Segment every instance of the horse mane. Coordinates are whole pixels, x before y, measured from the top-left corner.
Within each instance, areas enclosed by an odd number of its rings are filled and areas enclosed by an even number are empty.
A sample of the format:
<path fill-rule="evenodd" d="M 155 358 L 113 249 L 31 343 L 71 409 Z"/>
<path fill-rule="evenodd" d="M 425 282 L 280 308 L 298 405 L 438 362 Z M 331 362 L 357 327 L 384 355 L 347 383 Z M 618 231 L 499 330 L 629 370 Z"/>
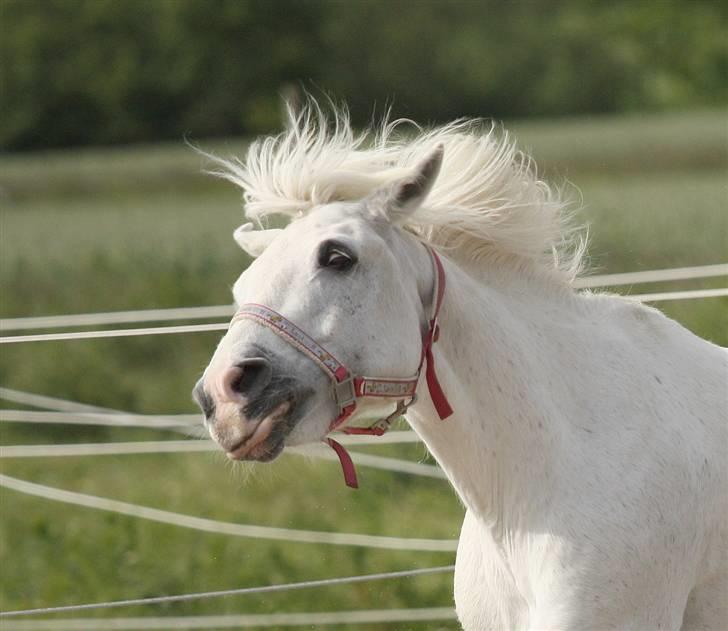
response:
<path fill-rule="evenodd" d="M 404 176 L 438 144 L 444 145 L 444 160 L 438 177 L 424 204 L 409 217 L 403 227 L 434 246 L 443 249 L 466 268 L 474 269 L 495 258 L 536 265 L 569 282 L 580 272 L 585 245 L 582 231 L 572 225 L 569 205 L 558 191 L 539 179 L 534 161 L 518 149 L 507 133 L 479 120 L 461 119 L 426 131 L 407 120 L 389 121 L 386 115 L 381 123 L 358 134 L 353 131 L 347 110 L 333 106 L 328 116 L 313 99 L 297 114 L 289 106 L 287 131 L 252 142 L 244 160 L 215 160 L 220 169 L 212 172 L 243 188 L 246 216 L 263 228 L 271 215 L 282 215 L 294 218 L 304 215 L 316 206 L 337 201 L 355 201 Z"/>

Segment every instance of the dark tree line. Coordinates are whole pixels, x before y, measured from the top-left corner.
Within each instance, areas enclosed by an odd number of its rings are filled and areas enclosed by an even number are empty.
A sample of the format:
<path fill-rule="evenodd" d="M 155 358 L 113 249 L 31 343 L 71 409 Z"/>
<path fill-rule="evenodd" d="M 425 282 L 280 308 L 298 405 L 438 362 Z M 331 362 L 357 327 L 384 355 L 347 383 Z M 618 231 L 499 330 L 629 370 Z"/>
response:
<path fill-rule="evenodd" d="M 582 0 L 346 0 L 0 0 L 0 148 L 12 150 L 254 133 L 273 129 L 280 125 L 280 96 L 297 89 L 329 94 L 348 103 L 356 122 L 363 122 L 389 105 L 395 113 L 427 121 L 470 115 L 502 118 L 704 106 L 728 102 L 728 5 L 708 0 L 614 0 L 601 2 Z"/>

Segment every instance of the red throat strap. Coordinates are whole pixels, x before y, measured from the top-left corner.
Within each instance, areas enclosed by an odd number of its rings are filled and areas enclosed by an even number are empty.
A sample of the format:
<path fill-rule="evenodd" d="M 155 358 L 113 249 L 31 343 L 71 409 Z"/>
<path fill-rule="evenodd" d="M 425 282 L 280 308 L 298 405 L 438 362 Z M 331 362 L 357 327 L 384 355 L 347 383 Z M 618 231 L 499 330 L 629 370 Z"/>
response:
<path fill-rule="evenodd" d="M 423 358 L 426 363 L 425 374 L 428 388 L 434 406 L 441 420 L 448 418 L 453 412 L 436 375 L 434 357 L 432 351 L 432 347 L 439 337 L 439 327 L 438 318 L 444 296 L 445 284 L 445 272 L 441 261 L 435 250 L 430 250 L 435 270 L 435 284 L 433 317 L 430 322 L 428 334 L 423 342 Z"/>

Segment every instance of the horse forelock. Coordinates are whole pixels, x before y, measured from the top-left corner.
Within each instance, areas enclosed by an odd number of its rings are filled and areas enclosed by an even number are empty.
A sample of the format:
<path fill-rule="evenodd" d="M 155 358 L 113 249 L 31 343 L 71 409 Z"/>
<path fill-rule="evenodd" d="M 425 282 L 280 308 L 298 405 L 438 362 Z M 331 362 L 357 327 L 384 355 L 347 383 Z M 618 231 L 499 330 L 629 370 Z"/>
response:
<path fill-rule="evenodd" d="M 585 241 L 581 228 L 573 224 L 569 205 L 560 192 L 539 179 L 533 159 L 520 151 L 508 134 L 478 120 L 462 119 L 425 131 L 409 121 L 384 119 L 379 125 L 358 134 L 353 131 L 346 109 L 332 108 L 328 115 L 312 100 L 298 114 L 289 109 L 289 124 L 286 132 L 252 142 L 243 161 L 214 158 L 218 168 L 214 173 L 238 185 L 244 192 L 246 217 L 263 226 L 269 216 L 301 217 L 324 203 L 360 200 L 380 187 L 408 175 L 413 167 L 438 144 L 444 145 L 444 158 L 440 173 L 424 204 L 410 216 L 404 227 L 426 241 L 442 249 L 463 264 L 479 265 L 484 261 L 507 257 L 534 262 L 570 281 L 580 271 Z"/>

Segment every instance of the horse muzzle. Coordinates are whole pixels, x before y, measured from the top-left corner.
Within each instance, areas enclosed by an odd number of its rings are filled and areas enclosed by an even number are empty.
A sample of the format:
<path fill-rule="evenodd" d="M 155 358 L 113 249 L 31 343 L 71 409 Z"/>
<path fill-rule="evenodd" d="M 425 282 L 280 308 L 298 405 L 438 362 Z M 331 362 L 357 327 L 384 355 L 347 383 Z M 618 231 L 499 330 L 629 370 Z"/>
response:
<path fill-rule="evenodd" d="M 252 422 L 248 422 L 244 425 L 245 431 L 240 439 L 239 424 L 232 424 L 232 430 L 229 423 L 219 427 L 217 423 L 209 428 L 210 433 L 214 440 L 225 450 L 227 457 L 233 460 L 244 460 L 267 461 L 274 459 L 282 450 L 284 440 L 287 433 L 286 417 L 292 406 L 291 401 L 285 401 L 276 407 L 271 413 L 261 420 Z"/>
<path fill-rule="evenodd" d="M 213 371 L 198 382 L 193 391 L 193 396 L 205 414 L 205 425 L 211 436 L 225 452 L 229 459 L 267 461 L 272 460 L 282 451 L 284 439 L 291 429 L 290 419 L 296 399 L 295 392 L 281 379 L 274 380 L 272 366 L 267 359 L 260 357 L 251 357 L 218 371 Z"/>

